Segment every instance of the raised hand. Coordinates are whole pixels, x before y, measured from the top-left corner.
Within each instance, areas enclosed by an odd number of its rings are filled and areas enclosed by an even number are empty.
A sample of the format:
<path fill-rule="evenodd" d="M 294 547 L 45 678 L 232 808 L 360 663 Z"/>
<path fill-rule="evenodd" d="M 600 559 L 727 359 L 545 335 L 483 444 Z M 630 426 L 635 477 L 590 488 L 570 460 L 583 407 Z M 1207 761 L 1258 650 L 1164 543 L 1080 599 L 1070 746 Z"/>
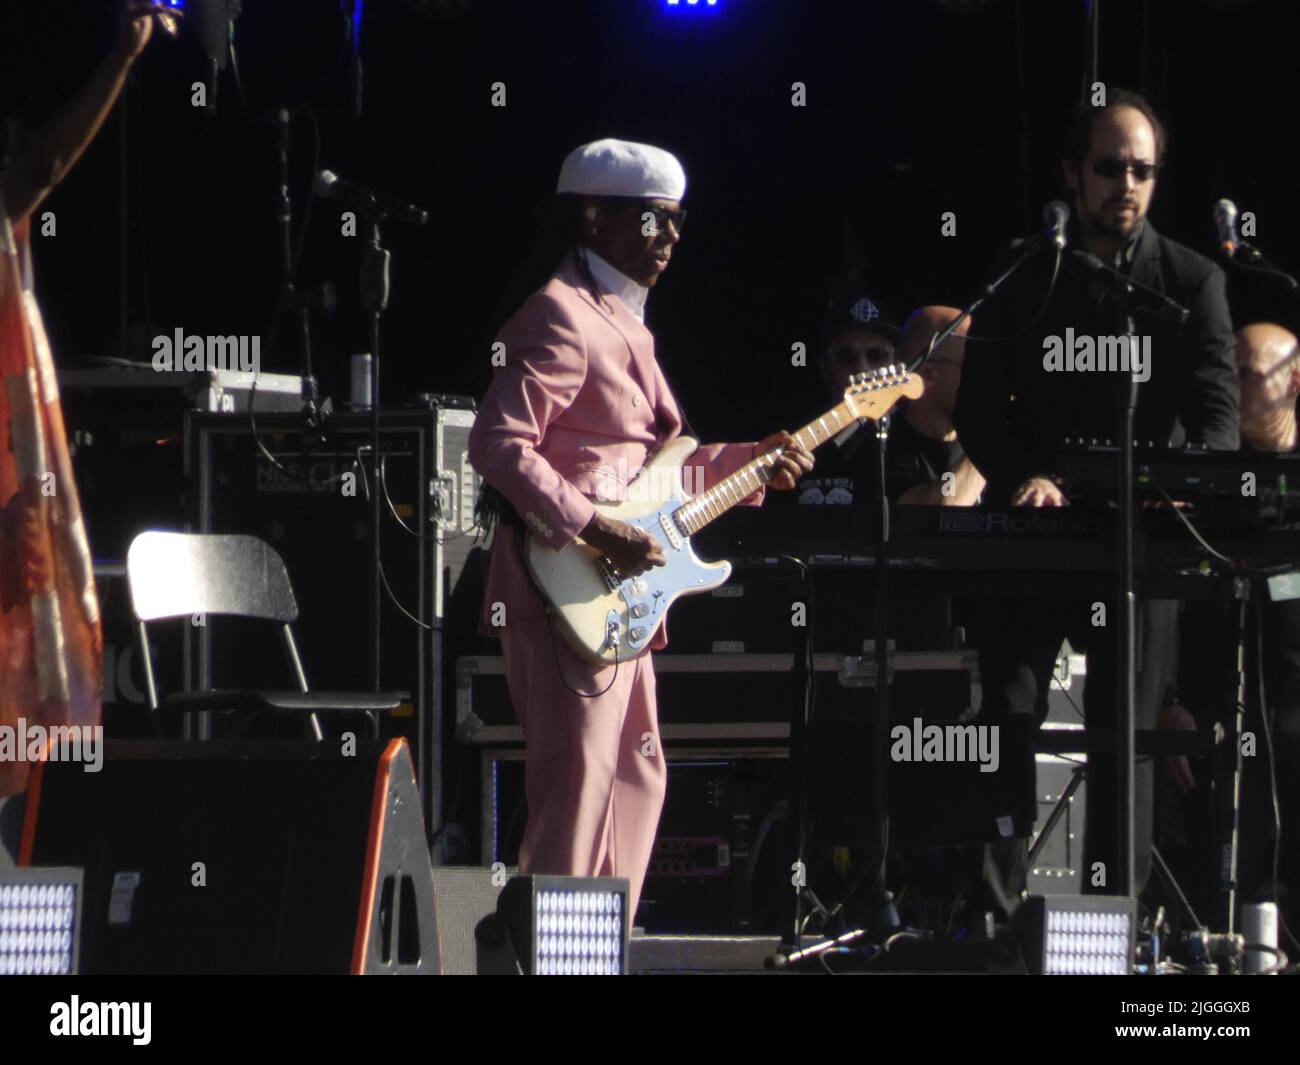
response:
<path fill-rule="evenodd" d="M 143 51 L 151 38 L 153 32 L 154 16 L 168 11 L 163 5 L 152 0 L 124 0 L 120 11 L 114 51 L 127 58 L 133 59 Z"/>

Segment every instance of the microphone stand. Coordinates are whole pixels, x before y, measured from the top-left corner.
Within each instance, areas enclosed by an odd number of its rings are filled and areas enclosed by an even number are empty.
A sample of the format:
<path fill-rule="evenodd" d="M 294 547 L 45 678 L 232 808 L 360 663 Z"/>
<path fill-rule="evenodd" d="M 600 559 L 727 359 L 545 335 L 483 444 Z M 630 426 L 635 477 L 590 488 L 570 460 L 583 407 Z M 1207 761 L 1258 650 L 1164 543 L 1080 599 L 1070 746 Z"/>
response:
<path fill-rule="evenodd" d="M 423 212 L 392 202 L 385 202 L 374 192 L 351 201 L 349 205 L 365 223 L 366 238 L 359 274 L 359 286 L 362 305 L 368 317 L 371 353 L 370 395 L 371 435 L 370 444 L 371 458 L 370 509 L 372 562 L 371 599 L 371 684 L 375 692 L 381 691 L 381 627 L 384 587 L 381 552 L 383 487 L 381 483 L 380 422 L 381 320 L 389 302 L 391 255 L 382 243 L 380 224 L 394 214 L 401 220 L 421 224 L 427 219 Z"/>
<path fill-rule="evenodd" d="M 1276 278 L 1285 284 L 1288 295 L 1300 303 L 1300 282 L 1292 275 L 1275 266 L 1252 244 L 1242 241 L 1237 243 L 1235 253 L 1231 256 L 1230 261 L 1248 270 Z"/>
<path fill-rule="evenodd" d="M 875 880 L 873 906 L 877 928 L 886 935 L 898 929 L 900 923 L 887 882 L 887 862 L 890 834 L 890 768 L 889 763 L 891 698 L 890 657 L 888 635 L 888 557 L 890 537 L 890 500 L 886 481 L 888 436 L 892 415 L 887 413 L 876 422 L 878 453 L 876 549 L 875 554 L 876 593 L 875 686 L 876 702 L 873 736 L 876 758 L 873 797 L 877 809 L 876 842 L 879 863 Z"/>
<path fill-rule="evenodd" d="M 1051 240 L 1044 242 L 1042 237 L 1022 241 L 1017 249 L 1018 253 L 1008 268 L 994 279 L 984 284 L 979 295 L 951 322 L 933 336 L 926 350 L 915 363 L 906 369 L 914 374 L 926 363 L 934 351 L 956 331 L 985 302 L 1030 258 L 1044 247 L 1052 247 L 1059 259 L 1065 245 Z"/>
<path fill-rule="evenodd" d="M 281 280 L 279 306 L 297 318 L 299 327 L 304 426 L 306 435 L 319 438 L 318 383 L 313 371 L 310 332 L 309 293 L 297 289 L 294 282 L 294 258 L 292 232 L 293 209 L 290 191 L 290 111 L 286 108 L 277 108 L 272 116 L 277 128 L 277 156 L 278 184 L 276 220 L 280 233 Z"/>
<path fill-rule="evenodd" d="M 1130 356 L 1130 371 L 1120 395 L 1119 427 L 1120 441 L 1118 457 L 1119 525 L 1120 613 L 1117 635 L 1117 678 L 1118 694 L 1116 732 L 1118 830 L 1117 835 L 1118 866 L 1116 880 L 1120 896 L 1136 896 L 1135 813 L 1134 799 L 1136 787 L 1135 772 L 1136 669 L 1135 513 L 1133 475 L 1133 433 L 1139 385 Z M 1131 354 L 1136 338 L 1136 328 L 1131 305 L 1125 307 L 1125 331 Z"/>
<path fill-rule="evenodd" d="M 1120 607 L 1116 638 L 1116 751 L 1117 803 L 1118 807 L 1116 893 L 1122 896 L 1136 896 L 1135 818 L 1136 622 L 1135 532 L 1133 435 L 1139 383 L 1134 373 L 1134 360 L 1130 357 L 1129 377 L 1117 394 L 1119 446 L 1117 457 L 1118 517 L 1119 522 L 1117 599 Z M 1090 272 L 1113 307 L 1122 315 L 1130 356 L 1136 343 L 1135 313 L 1145 311 L 1185 323 L 1188 311 L 1096 259 L 1076 252 L 1071 254 Z"/>
<path fill-rule="evenodd" d="M 363 252 L 360 274 L 361 300 L 369 319 L 371 355 L 370 392 L 371 418 L 371 464 L 372 480 L 370 492 L 372 549 L 372 584 L 371 621 L 372 625 L 371 676 L 372 687 L 375 692 L 381 691 L 381 629 L 383 584 L 381 543 L 382 521 L 382 487 L 379 482 L 381 468 L 380 457 L 380 411 L 379 402 L 381 318 L 389 303 L 391 254 L 382 245 L 380 227 L 383 212 L 376 210 L 366 218 L 367 241 Z"/>

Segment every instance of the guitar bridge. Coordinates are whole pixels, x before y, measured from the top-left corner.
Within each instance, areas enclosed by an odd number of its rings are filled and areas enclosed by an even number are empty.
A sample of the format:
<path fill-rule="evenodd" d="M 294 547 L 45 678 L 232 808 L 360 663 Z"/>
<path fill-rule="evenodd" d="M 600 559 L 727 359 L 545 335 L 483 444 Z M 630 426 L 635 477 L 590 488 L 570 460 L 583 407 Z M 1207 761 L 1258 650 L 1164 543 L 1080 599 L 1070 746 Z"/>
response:
<path fill-rule="evenodd" d="M 620 576 L 610 560 L 602 555 L 595 559 L 597 569 L 607 587 L 611 591 L 617 591 L 622 583 Z"/>

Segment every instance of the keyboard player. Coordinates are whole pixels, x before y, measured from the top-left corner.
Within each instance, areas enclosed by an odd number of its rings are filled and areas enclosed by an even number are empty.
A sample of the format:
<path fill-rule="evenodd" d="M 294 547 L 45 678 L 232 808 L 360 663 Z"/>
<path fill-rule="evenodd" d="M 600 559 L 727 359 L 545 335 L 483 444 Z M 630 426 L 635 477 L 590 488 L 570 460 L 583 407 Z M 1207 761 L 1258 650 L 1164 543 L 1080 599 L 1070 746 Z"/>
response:
<path fill-rule="evenodd" d="M 1069 242 L 1190 309 L 1190 319 L 1183 327 L 1139 318 L 1139 332 L 1150 335 L 1150 378 L 1140 386 L 1135 423 L 1138 438 L 1175 446 L 1191 441 L 1230 451 L 1238 446 L 1238 386 L 1223 272 L 1208 260 L 1157 232 L 1147 218 L 1164 152 L 1165 132 L 1150 105 L 1138 95 L 1111 88 L 1105 107 L 1082 105 L 1071 122 L 1061 168 L 1074 216 Z M 1048 287 L 1050 256 L 1040 254 L 985 305 L 972 336 L 991 339 L 970 345 L 953 419 L 968 455 L 987 480 L 986 501 L 991 506 L 1057 507 L 1070 504 L 1057 480 L 1055 448 L 1064 436 L 1114 438 L 1118 394 L 1127 374 L 1049 369 L 1045 352 L 1066 337 L 1121 335 L 1124 323 L 1089 282 L 1063 266 L 1049 303 L 1026 330 Z M 994 599 L 985 603 L 980 653 L 984 721 L 995 722 L 1012 714 L 1045 718 L 1052 669 L 1064 639 L 1089 656 L 1083 713 L 1090 727 L 1115 728 L 1114 602 L 1107 603 L 1107 624 L 1098 626 L 1091 601 L 1046 598 Z M 1115 892 L 1116 782 L 1113 759 L 1090 758 L 1083 889 L 1103 893 Z M 1135 793 L 1136 882 L 1144 885 L 1150 870 L 1153 782 L 1151 762 L 1139 759 Z M 1016 905 L 1027 873 L 1022 844 L 998 854 L 987 907 L 1005 913 Z M 1136 727 L 1152 728 L 1167 668 L 1164 662 L 1146 661 L 1140 675 Z M 1176 604 L 1147 602 L 1139 612 L 1147 648 L 1167 648 Z"/>

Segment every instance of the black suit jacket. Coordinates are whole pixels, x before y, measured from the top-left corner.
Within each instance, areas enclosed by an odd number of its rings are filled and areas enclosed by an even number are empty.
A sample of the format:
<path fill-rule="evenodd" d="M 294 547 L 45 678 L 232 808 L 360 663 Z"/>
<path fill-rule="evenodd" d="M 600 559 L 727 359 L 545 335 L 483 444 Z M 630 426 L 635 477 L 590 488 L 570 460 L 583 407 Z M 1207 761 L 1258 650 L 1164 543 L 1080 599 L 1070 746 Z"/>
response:
<path fill-rule="evenodd" d="M 1116 336 L 1124 334 L 1124 319 L 1100 288 L 1070 268 L 1067 254 L 1050 303 L 1033 326 L 1017 338 L 968 343 L 954 419 L 963 448 L 989 483 L 985 501 L 1000 506 L 1030 476 L 1055 474 L 1058 451 L 1064 438 L 1117 439 L 1118 400 L 1128 380 L 1126 374 L 1096 371 L 1052 372 L 1044 369 L 1045 338 L 1066 336 L 1067 326 L 1077 335 Z M 1239 392 L 1223 270 L 1203 256 L 1159 234 L 1148 220 L 1136 242 L 1129 277 L 1188 307 L 1190 318 L 1183 326 L 1138 315 L 1136 333 L 1150 337 L 1150 379 L 1139 387 L 1134 437 L 1161 447 L 1198 443 L 1214 449 L 1235 450 L 1239 445 Z M 1042 251 L 976 313 L 972 337 L 1009 338 L 1023 329 L 1040 305 L 1050 280 L 1051 256 Z"/>

